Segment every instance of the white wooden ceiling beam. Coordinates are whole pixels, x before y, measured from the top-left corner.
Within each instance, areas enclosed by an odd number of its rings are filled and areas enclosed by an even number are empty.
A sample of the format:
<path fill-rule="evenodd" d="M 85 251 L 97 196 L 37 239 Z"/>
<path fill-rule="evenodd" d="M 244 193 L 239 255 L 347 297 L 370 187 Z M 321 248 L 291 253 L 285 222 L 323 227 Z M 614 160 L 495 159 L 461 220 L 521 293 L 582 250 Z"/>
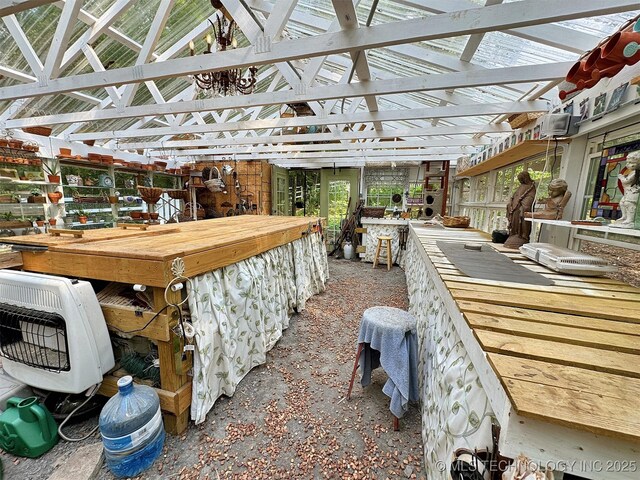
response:
<path fill-rule="evenodd" d="M 54 2 L 56 0 L 3 0 L 0 4 L 0 17 L 11 15 L 18 13 L 22 11 L 34 8 Z"/>
<path fill-rule="evenodd" d="M 301 160 L 310 159 L 359 158 L 369 157 L 372 158 L 389 158 L 400 157 L 404 158 L 411 157 L 423 157 L 429 155 L 440 155 L 455 156 L 467 155 L 476 151 L 471 147 L 443 147 L 439 148 L 432 148 L 412 150 L 371 150 L 336 152 L 314 152 L 292 153 L 256 153 L 252 152 L 246 153 L 221 152 L 215 149 L 192 150 L 189 154 L 184 151 L 178 151 L 172 152 L 175 157 L 183 157 L 212 156 L 217 157 L 223 156 L 226 157 L 232 156 L 238 160 L 258 160 L 281 159 Z"/>
<path fill-rule="evenodd" d="M 12 37 L 15 41 L 33 73 L 36 77 L 42 74 L 44 67 L 41 61 L 17 20 L 15 15 L 9 15 L 2 18 L 4 23 Z"/>
<path fill-rule="evenodd" d="M 352 0 L 332 0 L 332 4 L 341 28 L 344 30 L 358 29 L 359 25 L 355 6 Z M 360 82 L 366 82 L 371 80 L 371 74 L 365 50 L 352 50 L 349 53 L 354 68 Z M 378 104 L 375 95 L 366 95 L 364 98 L 369 111 L 374 112 L 378 111 Z M 382 124 L 379 122 L 375 122 L 373 127 L 377 130 L 382 129 Z"/>
<path fill-rule="evenodd" d="M 200 152 L 216 155 L 262 153 L 294 152 L 336 152 L 338 156 L 344 151 L 350 151 L 393 150 L 404 151 L 404 149 L 431 149 L 435 147 L 442 148 L 455 148 L 459 150 L 467 148 L 473 149 L 480 144 L 472 145 L 474 140 L 457 139 L 459 140 L 436 141 L 430 140 L 374 142 L 341 143 L 329 144 L 294 145 L 250 146 L 239 146 L 233 147 L 228 145 L 224 147 L 202 149 L 194 146 L 193 149 L 171 149 L 178 155 L 194 155 Z"/>
<path fill-rule="evenodd" d="M 583 0 L 579 2 L 559 2 L 555 0 L 522 0 L 522 1 L 415 19 L 372 26 L 366 29 L 344 30 L 337 32 L 273 43 L 270 51 L 258 53 L 251 47 L 241 48 L 209 55 L 201 55 L 112 70 L 102 73 L 92 73 L 52 80 L 46 84 L 9 86 L 0 89 L 0 100 L 14 99 L 23 97 L 40 96 L 80 89 L 99 87 L 193 74 L 204 71 L 219 71 L 231 68 L 245 67 L 321 55 L 347 52 L 351 50 L 377 48 L 400 43 L 408 43 L 467 34 L 481 33 L 489 31 L 626 11 L 637 8 L 637 0 Z M 237 0 L 222 0 L 231 3 Z"/>
<path fill-rule="evenodd" d="M 136 60 L 135 65 L 140 66 L 146 64 L 152 59 L 152 55 L 161 36 L 176 0 L 161 0 L 151 25 L 148 31 L 142 48 Z M 134 83 L 126 85 L 122 94 L 121 99 L 122 105 L 126 107 L 130 105 L 133 99 L 139 85 L 138 83 Z"/>
<path fill-rule="evenodd" d="M 57 78 L 61 71 L 61 65 L 64 54 L 76 24 L 79 11 L 82 5 L 82 0 L 67 0 L 64 6 L 56 27 L 56 30 L 52 39 L 44 65 L 43 77 L 40 82 L 46 82 L 50 79 Z"/>
<path fill-rule="evenodd" d="M 98 72 L 105 71 L 105 69 L 103 65 L 95 51 L 90 45 L 85 45 L 83 48 L 83 52 L 89 64 L 94 71 Z M 119 93 L 117 88 L 113 86 L 104 87 L 113 104 L 120 105 L 121 99 L 120 93 Z"/>
<path fill-rule="evenodd" d="M 369 156 L 355 157 L 315 158 L 301 159 L 289 158 L 291 159 L 270 159 L 269 163 L 289 166 L 298 165 L 321 165 L 327 167 L 331 167 L 335 163 L 336 167 L 343 166 L 349 166 L 364 165 L 368 163 L 408 162 L 418 162 L 431 160 L 438 161 L 446 161 L 444 160 L 455 161 L 462 155 L 440 155 L 426 154 L 422 156 L 401 156 L 385 158 L 367 157 Z"/>
<path fill-rule="evenodd" d="M 598 36 L 591 35 L 558 25 L 543 25 L 541 26 L 530 26 L 505 30 L 504 33 L 575 53 L 582 53 L 594 47 L 601 40 Z M 396 3 L 437 14 L 458 11 L 480 7 L 470 0 L 395 0 Z M 526 9 L 522 13 L 526 15 Z"/>
<path fill-rule="evenodd" d="M 512 131 L 511 127 L 506 124 L 480 125 L 471 125 L 459 127 L 414 128 L 410 129 L 384 129 L 380 131 L 369 131 L 329 133 L 260 136 L 255 138 L 243 138 L 233 137 L 233 141 L 205 139 L 193 140 L 181 140 L 161 142 L 157 141 L 122 143 L 120 148 L 132 150 L 149 148 L 154 149 L 192 147 L 201 146 L 205 147 L 231 145 L 279 144 L 284 143 L 329 142 L 347 140 L 384 139 L 442 136 L 450 136 L 467 135 L 479 133 L 503 133 Z M 478 145 L 486 141 L 482 139 L 464 139 L 465 144 Z M 456 146 L 456 138 L 452 139 L 434 140 L 434 146 L 437 146 L 439 141 L 450 142 Z"/>
<path fill-rule="evenodd" d="M 243 130 L 273 128 L 286 128 L 303 126 L 326 125 L 332 125 L 344 123 L 367 122 L 381 121 L 382 122 L 443 117 L 494 115 L 502 113 L 518 113 L 548 111 L 548 102 L 540 101 L 533 102 L 509 102 L 490 104 L 481 104 L 387 111 L 358 113 L 345 115 L 332 115 L 325 117 L 310 116 L 306 117 L 268 119 L 220 124 L 210 124 L 202 126 L 148 129 L 132 129 L 116 131 L 92 132 L 70 135 L 71 140 L 82 140 L 116 138 L 130 138 L 135 137 L 171 135 L 187 133 L 203 133 L 221 131 Z"/>
<path fill-rule="evenodd" d="M 507 83 L 529 82 L 534 78 L 549 80 L 562 78 L 571 66 L 571 62 L 537 65 L 535 70 L 528 66 L 524 66 L 485 70 L 473 73 L 465 72 L 456 72 L 437 75 L 427 75 L 416 77 L 396 78 L 349 84 L 341 84 L 312 88 L 302 95 L 293 90 L 288 90 L 176 102 L 169 102 L 165 104 L 134 106 L 121 109 L 98 109 L 82 112 L 12 120 L 6 126 L 10 128 L 21 128 L 25 126 L 59 124 L 82 121 L 91 122 L 101 120 L 152 115 L 159 115 L 243 108 L 265 105 L 315 101 L 337 98 L 361 97 L 367 94 L 388 95 L 400 93 L 458 88 Z M 468 104 L 471 100 L 465 99 Z"/>

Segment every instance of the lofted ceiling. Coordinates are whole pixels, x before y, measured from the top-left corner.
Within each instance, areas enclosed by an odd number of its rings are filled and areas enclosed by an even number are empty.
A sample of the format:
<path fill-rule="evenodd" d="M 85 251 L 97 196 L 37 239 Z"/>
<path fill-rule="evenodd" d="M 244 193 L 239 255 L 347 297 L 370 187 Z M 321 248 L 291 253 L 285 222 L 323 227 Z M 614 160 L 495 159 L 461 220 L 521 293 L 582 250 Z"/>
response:
<path fill-rule="evenodd" d="M 513 113 L 546 111 L 557 96 L 556 87 L 576 59 L 639 12 L 637 1 L 560 0 L 219 0 L 224 9 L 216 10 L 209 0 L 13 0 L 0 3 L 0 128 L 13 129 L 43 125 L 53 127 L 53 135 L 68 140 L 94 140 L 105 147 L 170 155 L 184 161 L 233 154 L 237 160 L 267 158 L 274 163 L 290 166 L 355 165 L 391 160 L 402 162 L 459 158 L 488 143 L 492 136 L 511 130 L 505 119 Z M 258 66 L 258 83 L 253 94 L 210 98 L 195 90 L 189 76 L 198 72 L 249 66 Z M 211 21 L 220 14 L 234 19 L 241 32 L 236 50 L 189 56 L 189 41 L 194 40 L 197 52 L 203 52 Z M 288 104 L 304 104 L 312 115 L 282 118 Z"/>

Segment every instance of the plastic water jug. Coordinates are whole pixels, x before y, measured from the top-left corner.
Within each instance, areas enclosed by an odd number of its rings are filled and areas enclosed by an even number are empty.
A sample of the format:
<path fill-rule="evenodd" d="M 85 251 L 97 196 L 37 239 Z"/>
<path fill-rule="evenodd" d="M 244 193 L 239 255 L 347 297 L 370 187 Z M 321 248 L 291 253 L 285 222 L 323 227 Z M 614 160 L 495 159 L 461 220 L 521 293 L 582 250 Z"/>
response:
<path fill-rule="evenodd" d="M 344 246 L 343 250 L 344 254 L 344 259 L 349 260 L 353 259 L 353 247 L 351 243 L 347 241 Z"/>
<path fill-rule="evenodd" d="M 33 458 L 38 457 L 52 448 L 58 442 L 57 425 L 52 416 L 45 406 L 40 404 L 36 397 L 23 398 L 13 397 L 7 400 L 7 408 L 0 416 L 0 448 L 15 455 Z"/>
<path fill-rule="evenodd" d="M 114 475 L 120 477 L 135 477 L 151 466 L 161 452 L 164 444 L 165 434 L 158 397 L 157 393 L 150 387 L 133 384 L 132 376 L 126 376 L 119 379 L 117 383 L 119 392 L 106 403 L 101 412 L 99 419 L 99 426 L 102 438 L 107 465 Z"/>

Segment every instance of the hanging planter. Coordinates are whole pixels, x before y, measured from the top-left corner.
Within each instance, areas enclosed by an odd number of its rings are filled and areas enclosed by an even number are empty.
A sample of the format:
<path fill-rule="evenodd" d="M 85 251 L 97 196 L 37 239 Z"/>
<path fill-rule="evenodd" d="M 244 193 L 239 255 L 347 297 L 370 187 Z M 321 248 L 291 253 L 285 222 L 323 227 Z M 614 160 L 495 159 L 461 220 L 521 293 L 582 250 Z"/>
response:
<path fill-rule="evenodd" d="M 57 192 L 51 192 L 47 193 L 47 195 L 51 203 L 56 204 L 57 204 L 62 197 L 62 194 L 63 193 L 55 191 Z"/>
<path fill-rule="evenodd" d="M 33 127 L 26 127 L 22 129 L 25 133 L 33 134 L 35 135 L 46 136 L 46 137 L 50 136 L 52 132 L 52 128 L 51 127 L 41 126 L 35 126 Z"/>

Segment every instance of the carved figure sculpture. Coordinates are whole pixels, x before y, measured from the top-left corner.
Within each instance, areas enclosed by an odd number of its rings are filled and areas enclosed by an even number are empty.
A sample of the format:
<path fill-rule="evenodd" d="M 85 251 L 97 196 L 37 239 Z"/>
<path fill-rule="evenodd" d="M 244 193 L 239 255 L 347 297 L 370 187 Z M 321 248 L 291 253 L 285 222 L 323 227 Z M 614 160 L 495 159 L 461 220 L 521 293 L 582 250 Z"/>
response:
<path fill-rule="evenodd" d="M 524 221 L 524 214 L 531 210 L 536 194 L 536 188 L 535 184 L 527 171 L 523 171 L 517 176 L 520 185 L 507 204 L 507 215 L 509 236 L 503 245 L 507 248 L 516 249 L 529 241 L 531 230 L 531 222 Z"/>
<path fill-rule="evenodd" d="M 572 194 L 568 190 L 568 185 L 566 181 L 562 179 L 554 179 L 549 184 L 548 191 L 549 197 L 543 200 L 545 205 L 544 210 L 539 212 L 529 212 L 525 213 L 525 217 L 530 218 L 553 220 L 558 220 L 562 219 L 564 208 L 570 199 Z"/>
<path fill-rule="evenodd" d="M 628 153 L 626 164 L 627 173 L 618 175 L 618 178 L 624 190 L 623 196 L 619 203 L 619 206 L 622 213 L 621 217 L 609 226 L 621 228 L 634 228 L 634 223 L 638 201 L 640 194 L 640 150 Z"/>

